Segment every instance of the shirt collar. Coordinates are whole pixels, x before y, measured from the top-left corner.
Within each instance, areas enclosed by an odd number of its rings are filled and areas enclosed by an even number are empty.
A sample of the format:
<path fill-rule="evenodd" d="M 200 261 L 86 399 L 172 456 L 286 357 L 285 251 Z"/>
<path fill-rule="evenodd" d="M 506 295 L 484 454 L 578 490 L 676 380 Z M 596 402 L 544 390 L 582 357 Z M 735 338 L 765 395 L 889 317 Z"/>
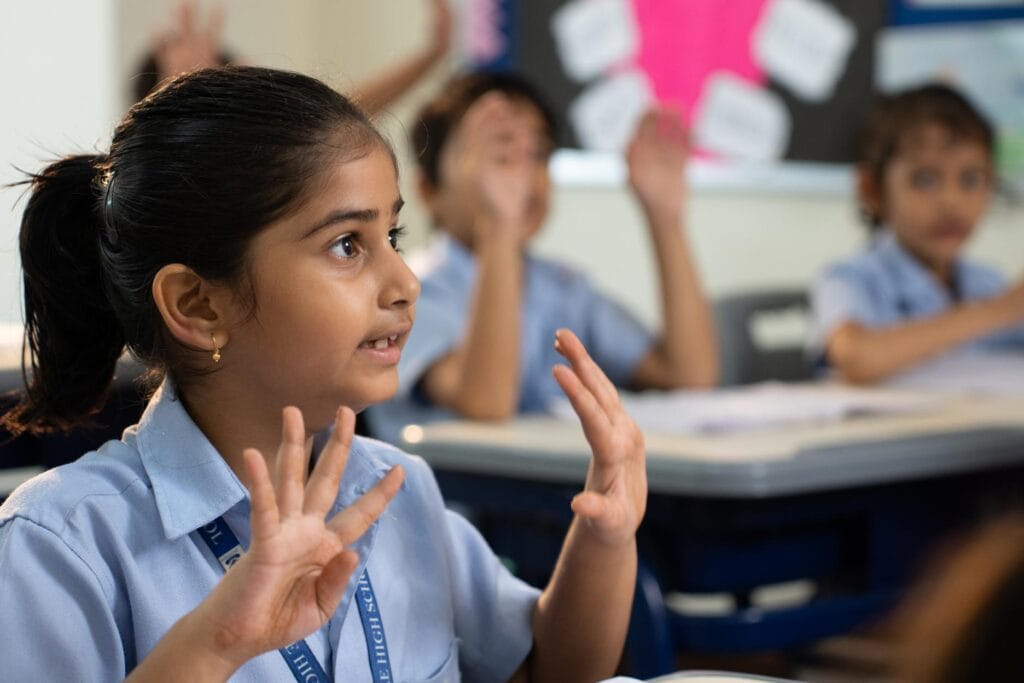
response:
<path fill-rule="evenodd" d="M 221 516 L 237 504 L 248 498 L 248 492 L 225 461 L 187 413 L 170 380 L 165 380 L 151 400 L 139 423 L 136 440 L 142 463 L 152 486 L 157 507 L 165 535 L 170 540 L 185 535 Z M 358 439 L 354 439 L 334 510 L 348 506 L 386 474 L 390 467 L 378 457 Z"/>
<path fill-rule="evenodd" d="M 874 247 L 881 258 L 884 265 L 893 278 L 897 287 L 907 301 L 931 304 L 930 308 L 937 304 L 947 306 L 953 300 L 950 291 L 914 256 L 905 249 L 891 231 L 885 230 L 875 238 Z M 962 296 L 964 289 L 964 270 L 959 260 L 954 265 L 954 277 L 956 284 L 956 291 Z"/>

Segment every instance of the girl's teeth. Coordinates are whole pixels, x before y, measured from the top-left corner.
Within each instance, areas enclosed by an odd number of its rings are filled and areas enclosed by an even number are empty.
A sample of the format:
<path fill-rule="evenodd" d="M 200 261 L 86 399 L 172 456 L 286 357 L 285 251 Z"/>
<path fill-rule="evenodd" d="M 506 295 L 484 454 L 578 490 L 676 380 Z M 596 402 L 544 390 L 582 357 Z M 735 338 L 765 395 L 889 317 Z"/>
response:
<path fill-rule="evenodd" d="M 386 349 L 389 343 L 387 338 L 383 339 L 380 339 L 373 342 L 373 347 L 377 349 Z"/>

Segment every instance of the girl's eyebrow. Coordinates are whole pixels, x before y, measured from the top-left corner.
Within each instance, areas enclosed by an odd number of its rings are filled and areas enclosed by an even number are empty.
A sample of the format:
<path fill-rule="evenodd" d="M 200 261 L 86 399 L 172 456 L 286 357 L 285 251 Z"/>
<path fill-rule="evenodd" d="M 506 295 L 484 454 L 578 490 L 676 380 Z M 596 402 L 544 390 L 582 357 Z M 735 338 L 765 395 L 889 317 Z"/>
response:
<path fill-rule="evenodd" d="M 350 221 L 368 223 L 377 220 L 380 215 L 379 210 L 374 208 L 368 209 L 343 209 L 335 209 L 302 236 L 302 240 L 307 239 L 321 230 L 333 225 Z M 396 216 L 404 206 L 404 200 L 400 197 L 392 204 L 391 215 Z"/>

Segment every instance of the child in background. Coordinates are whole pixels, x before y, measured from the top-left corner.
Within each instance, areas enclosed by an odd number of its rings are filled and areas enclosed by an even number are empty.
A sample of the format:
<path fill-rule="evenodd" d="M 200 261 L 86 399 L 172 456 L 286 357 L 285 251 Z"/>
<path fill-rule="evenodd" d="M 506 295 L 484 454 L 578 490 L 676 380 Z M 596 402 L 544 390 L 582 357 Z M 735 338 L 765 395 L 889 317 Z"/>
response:
<path fill-rule="evenodd" d="M 182 0 L 176 5 L 173 25 L 153 32 L 150 50 L 136 70 L 132 80 L 132 89 L 136 101 L 141 100 L 161 84 L 176 76 L 196 69 L 222 66 L 236 61 L 221 45 L 224 14 L 222 6 L 215 6 L 204 23 L 198 16 L 195 0 Z M 364 111 L 372 115 L 385 109 L 407 92 L 447 55 L 451 45 L 452 19 L 446 0 L 429 0 L 432 14 L 432 30 L 428 44 L 414 54 L 395 63 L 354 88 L 352 95 Z"/>
<path fill-rule="evenodd" d="M 563 265 L 530 255 L 529 244 L 547 218 L 551 190 L 548 163 L 555 139 L 555 119 L 532 86 L 512 75 L 474 74 L 457 77 L 423 111 L 413 130 L 413 147 L 419 156 L 421 193 L 436 225 L 444 234 L 414 268 L 422 282 L 418 319 L 399 368 L 400 386 L 395 399 L 366 413 L 372 433 L 395 441 L 403 425 L 461 416 L 476 419 L 504 419 L 519 413 L 546 411 L 559 392 L 548 370 L 558 360 L 549 341 L 554 330 L 563 326 L 575 331 L 616 386 L 665 389 L 713 386 L 717 380 L 717 346 L 712 318 L 684 235 L 686 136 L 676 112 L 656 109 L 643 117 L 627 153 L 630 184 L 645 214 L 658 266 L 663 319 L 662 333 L 655 338 L 624 309 L 599 294 L 582 275 Z M 594 226 L 594 239 L 621 240 L 615 225 Z"/>
<path fill-rule="evenodd" d="M 977 350 L 1024 348 L 1024 283 L 1008 288 L 1003 278 L 991 269 L 965 260 L 962 252 L 989 205 L 994 185 L 994 141 L 991 126 L 962 95 L 943 85 L 927 85 L 883 99 L 870 116 L 864 130 L 857 188 L 863 213 L 870 222 L 874 233 L 867 251 L 827 269 L 812 290 L 813 321 L 810 347 L 814 357 L 851 382 L 879 381 L 923 361 L 962 347 Z"/>
<path fill-rule="evenodd" d="M 553 346 L 570 361 L 553 372 L 580 417 L 595 455 L 555 572 L 543 594 L 512 577 L 466 520 L 446 511 L 434 478 L 424 462 L 385 444 L 353 437 L 354 412 L 391 396 L 397 385 L 396 367 L 413 319 L 419 284 L 398 254 L 400 198 L 394 152 L 353 103 L 310 77 L 269 69 L 231 67 L 186 74 L 135 105 L 115 131 L 109 154 L 66 157 L 34 176 L 20 234 L 25 294 L 26 340 L 33 360 L 26 399 L 5 421 L 16 430 L 68 429 L 88 419 L 102 404 L 124 347 L 165 378 L 140 423 L 97 451 L 26 482 L 0 508 L 0 634 L 0 660 L 6 680 L 107 681 L 337 680 L 342 681 L 592 681 L 614 673 L 625 641 L 636 573 L 635 532 L 644 514 L 647 491 L 642 437 L 619 403 L 614 390 L 571 332 L 558 331 Z M 313 434 L 334 427 L 323 448 L 313 446 Z"/>

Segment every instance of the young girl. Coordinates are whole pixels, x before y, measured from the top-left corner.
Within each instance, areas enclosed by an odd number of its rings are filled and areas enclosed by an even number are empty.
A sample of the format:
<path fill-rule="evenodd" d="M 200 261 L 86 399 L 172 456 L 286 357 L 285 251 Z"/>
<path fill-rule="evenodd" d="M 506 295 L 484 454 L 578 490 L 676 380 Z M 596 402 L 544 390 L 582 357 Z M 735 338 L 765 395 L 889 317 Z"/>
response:
<path fill-rule="evenodd" d="M 99 408 L 124 347 L 165 377 L 137 427 L 76 462 L 41 475 L 17 490 L 0 510 L 0 633 L 4 677 L 11 680 L 262 680 L 417 681 L 594 680 L 614 673 L 628 624 L 636 566 L 635 531 L 646 508 L 643 437 L 619 405 L 615 391 L 571 333 L 561 330 L 554 345 L 571 363 L 553 372 L 579 413 L 594 454 L 584 491 L 571 503 L 576 516 L 551 583 L 542 594 L 509 575 L 468 522 L 446 511 L 430 470 L 422 461 L 378 442 L 352 437 L 354 412 L 390 397 L 397 383 L 396 365 L 411 327 L 419 285 L 398 254 L 400 199 L 394 155 L 352 103 L 312 78 L 268 69 L 234 67 L 185 75 L 136 105 L 115 131 L 109 155 L 66 157 L 35 176 L 21 231 L 27 333 L 33 368 L 26 400 L 7 421 L 29 431 L 71 427 Z M 312 434 L 334 427 L 324 446 L 314 450 Z"/>
<path fill-rule="evenodd" d="M 858 191 L 863 211 L 876 233 L 866 252 L 829 268 L 816 282 L 812 294 L 814 317 L 810 347 L 815 357 L 852 382 L 878 381 L 920 362 L 961 347 L 976 349 L 1024 348 L 1024 283 L 1008 289 L 1000 276 L 992 270 L 965 260 L 961 253 L 989 204 L 993 185 L 993 132 L 987 121 L 958 93 L 942 85 L 928 85 L 884 99 L 866 122 L 858 180 Z"/>
<path fill-rule="evenodd" d="M 528 245 L 547 217 L 551 189 L 547 163 L 555 141 L 555 120 L 531 85 L 511 75 L 474 74 L 457 78 L 423 111 L 412 138 L 422 168 L 420 188 L 435 223 L 444 234 L 416 268 L 423 284 L 418 327 L 413 333 L 399 369 L 400 385 L 395 399 L 366 413 L 373 433 L 394 441 L 404 424 L 462 416 L 477 419 L 502 419 L 518 413 L 545 411 L 560 392 L 547 369 L 559 360 L 548 344 L 554 330 L 564 326 L 577 332 L 616 385 L 634 388 L 708 387 L 717 383 L 717 346 L 712 318 L 683 230 L 687 141 L 676 112 L 656 109 L 643 118 L 627 153 L 630 181 L 648 224 L 660 280 L 663 327 L 659 337 L 652 336 L 631 314 L 598 293 L 578 271 L 528 254 Z M 596 225 L 593 239 L 621 240 L 615 225 Z"/>

